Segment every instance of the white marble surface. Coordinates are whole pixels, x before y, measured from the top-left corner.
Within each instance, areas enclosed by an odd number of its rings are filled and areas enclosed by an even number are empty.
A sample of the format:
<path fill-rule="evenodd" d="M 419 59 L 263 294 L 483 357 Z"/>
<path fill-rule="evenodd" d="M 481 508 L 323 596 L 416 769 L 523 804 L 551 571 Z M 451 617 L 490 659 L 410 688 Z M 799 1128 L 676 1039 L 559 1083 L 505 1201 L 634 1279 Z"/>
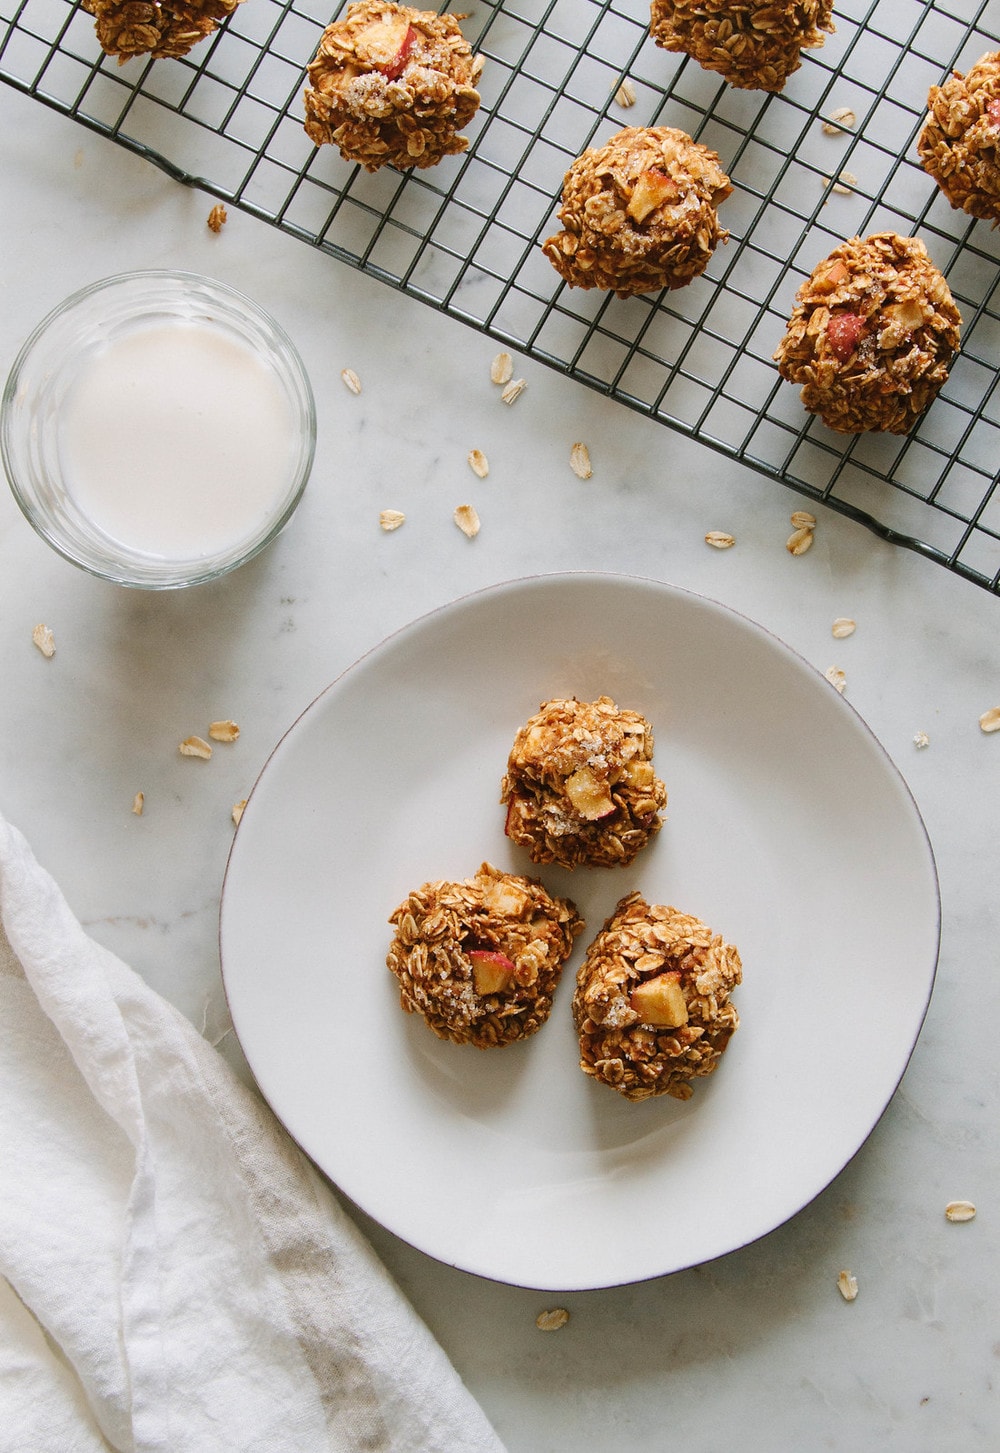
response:
<path fill-rule="evenodd" d="M 939 974 L 926 1025 L 897 1096 L 867 1144 L 817 1201 L 764 1240 L 700 1269 L 630 1287 L 558 1297 L 496 1285 L 440 1265 L 361 1220 L 514 1453 L 680 1447 L 704 1453 L 740 1444 L 749 1450 L 930 1450 L 995 1447 L 1000 1424 L 993 1382 L 1000 1376 L 997 1118 L 1000 1100 L 995 1027 L 1000 1007 L 998 932 L 1000 738 L 979 731 L 978 715 L 1000 702 L 996 598 L 824 511 L 810 553 L 794 560 L 783 548 L 798 497 L 528 362 L 520 369 L 529 387 L 508 409 L 487 377 L 495 345 L 477 334 L 238 213 L 217 237 L 204 225 L 211 201 L 34 102 L 0 90 L 1 365 L 5 373 L 25 333 L 68 291 L 112 271 L 172 265 L 206 272 L 242 288 L 271 310 L 298 342 L 317 391 L 320 435 L 315 473 L 297 517 L 265 556 L 218 584 L 167 596 L 118 591 L 70 567 L 38 541 L 5 490 L 0 499 L 0 809 L 24 831 L 87 927 L 215 1039 L 227 1029 L 215 940 L 232 802 L 246 794 L 273 743 L 323 686 L 389 630 L 471 589 L 525 573 L 572 568 L 619 570 L 661 578 L 715 596 L 770 628 L 821 669 L 844 668 L 849 696 L 904 773 L 928 825 L 940 872 L 945 924 Z M 217 717 L 235 717 L 243 736 L 208 763 L 180 758 L 177 741 Z M 477 505 L 483 530 L 469 542 L 450 521 L 458 502 Z M 572 1313 L 563 1331 L 543 1336 L 533 1319 L 555 1300 Z M 595 473 L 584 483 L 568 469 L 569 446 L 587 440 Z M 948 1224 L 944 1204 L 962 1196 L 979 1206 L 971 1224 Z M 37 621 L 51 626 L 58 650 L 46 661 L 30 642 Z M 809 902 L 789 902 L 806 955 L 810 947 Z M 476 480 L 464 460 L 473 446 L 490 457 L 489 479 Z M 717 553 L 702 543 L 707 529 L 733 532 L 737 547 Z M 380 533 L 377 513 L 390 506 L 408 515 L 399 532 Z M 842 1301 L 835 1280 L 845 1266 L 858 1277 L 857 1301 Z M 835 616 L 858 620 L 853 638 L 831 639 Z M 364 382 L 357 398 L 339 380 L 346 365 Z M 129 811 L 138 789 L 147 795 L 141 819 Z M 239 1064 L 231 1034 L 221 1047 Z"/>

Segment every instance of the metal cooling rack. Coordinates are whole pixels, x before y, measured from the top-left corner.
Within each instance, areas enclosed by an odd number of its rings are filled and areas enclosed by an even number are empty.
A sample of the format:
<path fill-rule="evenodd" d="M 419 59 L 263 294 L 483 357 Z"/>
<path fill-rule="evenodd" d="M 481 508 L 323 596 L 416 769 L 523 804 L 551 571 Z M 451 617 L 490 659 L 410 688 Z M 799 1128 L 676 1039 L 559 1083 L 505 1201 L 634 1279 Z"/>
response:
<path fill-rule="evenodd" d="M 181 60 L 115 62 L 101 54 L 90 17 L 70 0 L 0 0 L 0 79 L 155 163 L 166 171 L 480 330 L 493 338 L 854 519 L 1000 595 L 1000 395 L 995 364 L 1000 350 L 1000 233 L 953 210 L 918 165 L 915 146 L 930 86 L 1000 46 L 1000 0 L 835 0 L 836 33 L 805 59 L 780 96 L 734 90 L 690 60 L 660 51 L 648 37 L 649 0 L 474 0 L 463 29 L 486 60 L 469 151 L 425 172 L 368 174 L 307 141 L 301 124 L 304 71 L 337 0 L 246 0 L 218 33 Z M 951 287 L 964 319 L 962 351 L 941 394 L 909 436 L 837 436 L 801 409 L 796 388 L 781 381 L 771 360 L 803 276 L 844 237 L 888 229 L 921 236 Z M 563 175 L 575 155 L 626 125 L 676 125 L 716 150 L 735 187 L 719 214 L 732 235 L 701 278 L 677 292 L 624 300 L 565 287 L 538 247 L 553 230 Z M 855 113 L 854 128 L 830 134 L 822 119 L 843 106 Z M 630 77 L 637 99 L 627 110 L 615 100 L 622 78 Z"/>

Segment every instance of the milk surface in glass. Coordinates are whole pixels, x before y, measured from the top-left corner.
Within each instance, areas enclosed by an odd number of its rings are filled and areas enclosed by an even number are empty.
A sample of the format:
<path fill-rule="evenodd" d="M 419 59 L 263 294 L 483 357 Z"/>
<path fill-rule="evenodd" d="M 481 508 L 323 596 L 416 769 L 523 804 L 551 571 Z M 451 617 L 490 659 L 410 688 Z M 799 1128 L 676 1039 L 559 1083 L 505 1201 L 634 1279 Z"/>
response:
<path fill-rule="evenodd" d="M 271 517 L 288 487 L 295 453 L 293 407 L 276 373 L 246 342 L 212 322 L 167 319 L 141 322 L 87 354 L 60 410 L 59 460 L 67 493 L 96 527 L 126 548 L 170 561 L 218 554 L 252 540 Z"/>

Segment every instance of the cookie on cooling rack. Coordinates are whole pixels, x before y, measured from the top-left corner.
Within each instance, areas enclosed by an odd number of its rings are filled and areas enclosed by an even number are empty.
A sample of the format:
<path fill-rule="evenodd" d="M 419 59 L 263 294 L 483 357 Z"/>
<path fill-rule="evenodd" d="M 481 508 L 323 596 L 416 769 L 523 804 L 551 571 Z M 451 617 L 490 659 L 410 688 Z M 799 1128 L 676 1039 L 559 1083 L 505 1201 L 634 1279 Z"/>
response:
<path fill-rule="evenodd" d="M 730 0 L 652 0 L 650 32 L 655 43 L 668 51 L 687 53 L 704 68 L 719 74 L 733 87 L 781 92 L 789 76 L 801 66 L 801 50 L 823 46 L 825 32 L 833 32 L 832 0 L 750 0 L 738 5 Z"/>
<path fill-rule="evenodd" d="M 455 17 L 378 0 L 360 0 L 326 28 L 308 70 L 308 85 L 304 99 L 306 132 L 315 145 L 335 144 L 343 157 L 373 172 L 388 164 L 401 169 L 430 167 L 468 147 L 468 138 L 458 134 L 479 109 L 480 97 L 475 87 L 484 59 L 473 53 Z"/>
<path fill-rule="evenodd" d="M 95 31 L 102 49 L 109 55 L 118 57 L 120 65 L 136 55 L 148 55 L 153 58 L 178 58 L 186 55 L 194 45 L 216 30 L 221 22 L 236 9 L 241 0 L 82 0 L 83 9 L 95 17 Z"/>
<path fill-rule="evenodd" d="M 774 355 L 782 377 L 800 385 L 804 408 L 820 416 L 829 427 L 842 433 L 879 432 L 907 433 L 941 389 L 958 346 L 961 317 L 946 282 L 919 239 L 887 232 L 841 242 L 800 287 L 785 336 Z"/>
<path fill-rule="evenodd" d="M 572 1008 L 584 1072 L 634 1102 L 663 1094 L 686 1100 L 692 1095 L 692 1080 L 713 1073 L 740 1021 L 729 995 L 743 977 L 739 952 L 699 920 L 670 906 L 651 905 L 636 891 L 621 899 L 590 947 L 578 974 Z"/>
<path fill-rule="evenodd" d="M 956 72 L 942 85 L 929 88 L 928 114 L 917 140 L 918 155 L 925 170 L 934 179 L 953 207 L 974 217 L 1000 221 L 1000 52 L 984 54 L 965 75 Z"/>
<path fill-rule="evenodd" d="M 717 244 L 728 239 L 728 232 L 719 225 L 717 207 L 733 190 L 716 153 L 675 127 L 624 128 L 601 147 L 589 148 L 576 159 L 565 176 L 558 217 L 564 229 L 543 242 L 543 252 L 570 286 L 611 290 L 621 297 L 685 285 L 704 271 Z"/>
<path fill-rule="evenodd" d="M 439 1038 L 484 1049 L 504 1045 L 534 1034 L 548 1018 L 562 969 L 584 924 L 571 900 L 551 896 L 537 880 L 503 872 L 485 862 L 475 876 L 464 880 L 427 882 L 411 893 L 389 918 L 396 931 L 386 961 L 399 982 L 402 1008 L 420 1015 Z"/>
<path fill-rule="evenodd" d="M 622 866 L 630 863 L 661 827 L 661 814 L 668 795 L 652 764 L 654 741 L 651 725 L 639 712 L 619 707 L 610 697 L 602 696 L 593 702 L 581 702 L 574 698 L 547 700 L 516 734 L 501 787 L 501 801 L 507 805 L 505 832 L 514 843 L 526 848 L 533 862 L 565 866 Z"/>

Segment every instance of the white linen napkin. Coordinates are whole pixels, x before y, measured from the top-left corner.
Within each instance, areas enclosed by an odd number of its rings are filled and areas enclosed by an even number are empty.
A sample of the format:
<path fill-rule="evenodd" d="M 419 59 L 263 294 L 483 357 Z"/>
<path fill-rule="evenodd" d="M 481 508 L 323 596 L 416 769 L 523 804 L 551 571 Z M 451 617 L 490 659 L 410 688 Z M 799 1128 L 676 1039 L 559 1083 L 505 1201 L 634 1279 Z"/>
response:
<path fill-rule="evenodd" d="M 0 1445 L 4 1453 L 380 1453 L 502 1453 L 502 1446 L 443 1352 L 310 1164 L 264 1106 L 189 1023 L 120 960 L 88 938 L 18 830 L 0 817 Z"/>

